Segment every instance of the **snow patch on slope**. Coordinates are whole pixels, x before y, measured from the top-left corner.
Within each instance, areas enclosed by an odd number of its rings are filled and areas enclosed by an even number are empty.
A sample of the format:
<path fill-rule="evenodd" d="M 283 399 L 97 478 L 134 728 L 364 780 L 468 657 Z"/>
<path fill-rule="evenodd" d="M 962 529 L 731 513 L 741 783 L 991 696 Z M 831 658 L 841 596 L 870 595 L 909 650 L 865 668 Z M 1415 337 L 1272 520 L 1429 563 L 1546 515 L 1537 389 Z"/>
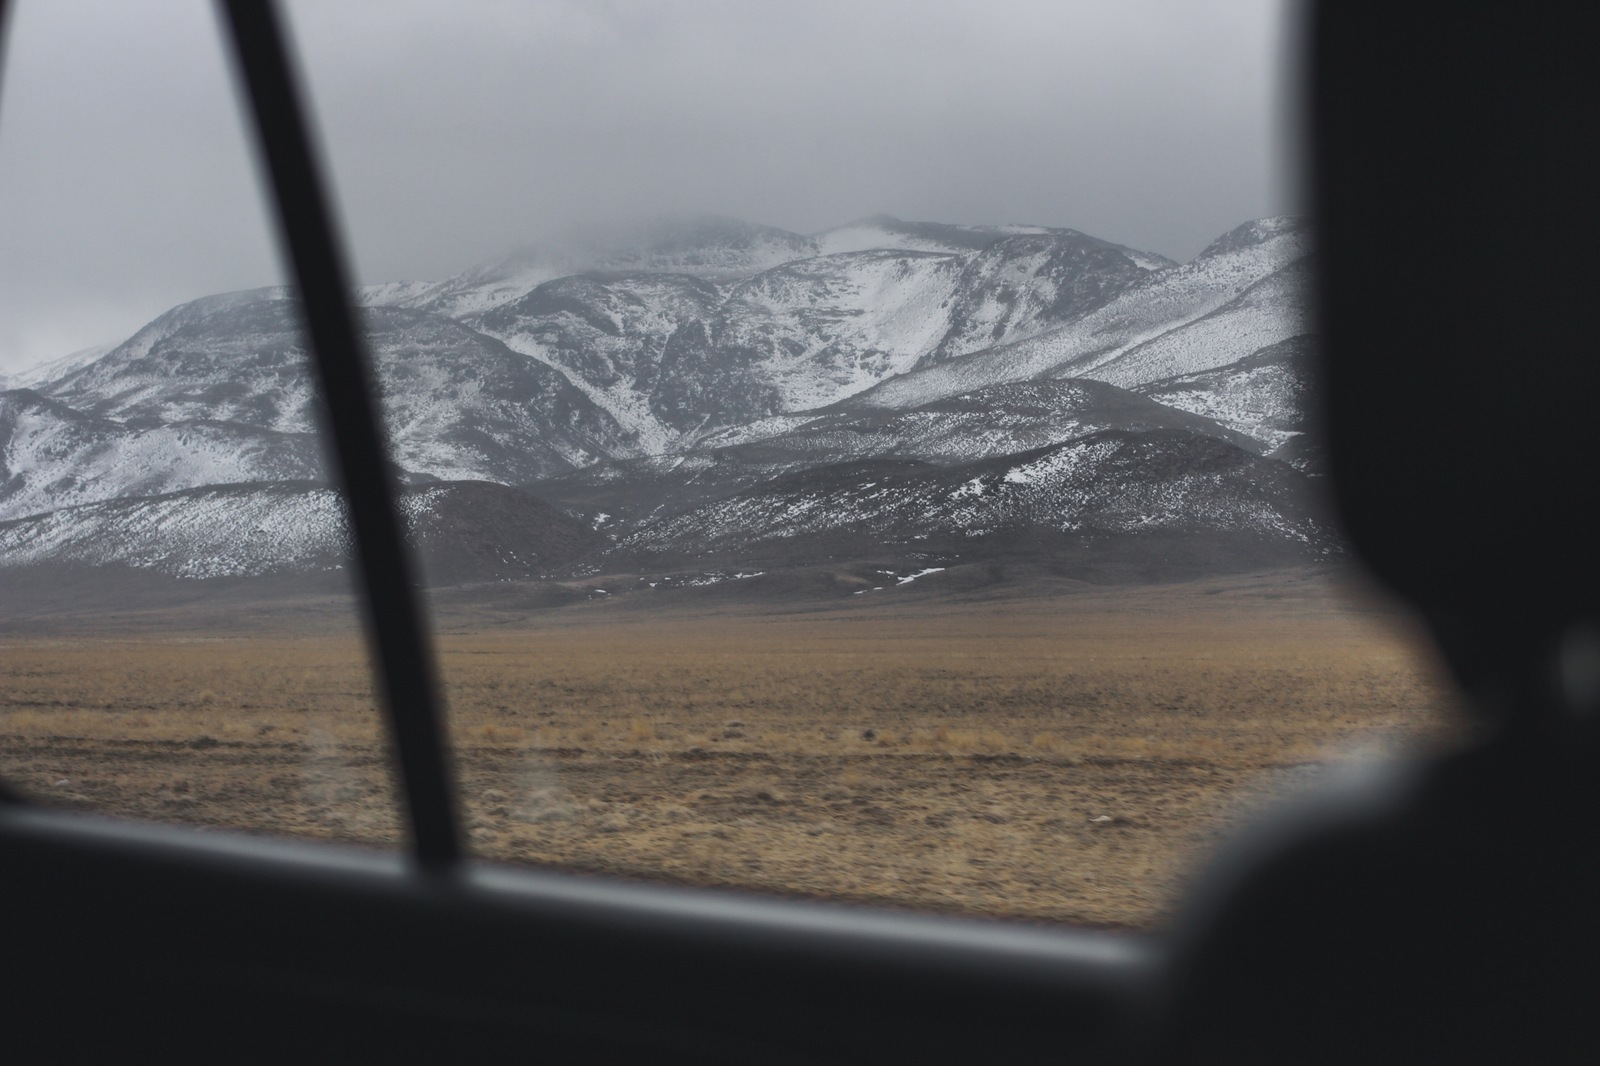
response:
<path fill-rule="evenodd" d="M 29 392 L 0 393 L 0 520 L 116 497 L 153 495 L 206 485 L 251 481 L 316 479 L 321 476 L 319 445 L 311 434 L 286 434 L 220 422 L 189 422 L 135 426 L 84 416 Z"/>
<path fill-rule="evenodd" d="M 1157 338 L 1128 349 L 1114 359 L 1075 372 L 1074 376 L 1089 377 L 1129 388 L 1165 378 L 1219 368 L 1238 361 L 1259 350 L 1305 332 L 1307 317 L 1307 301 L 1312 280 L 1309 261 L 1303 258 L 1267 276 L 1218 309 L 1182 327 L 1172 329 Z"/>
<path fill-rule="evenodd" d="M 1290 219 L 1264 241 L 1222 251 L 1155 273 L 1122 291 L 1105 305 L 1064 326 L 1018 342 L 1007 343 L 884 381 L 861 399 L 880 407 L 908 407 L 994 384 L 1045 376 L 1096 376 L 1093 371 L 1134 348 L 1213 313 L 1263 279 L 1310 254 L 1309 231 Z M 1287 313 L 1289 335 L 1305 331 L 1304 323 Z"/>
<path fill-rule="evenodd" d="M 1140 387 L 1137 391 L 1166 406 L 1192 412 L 1249 435 L 1261 442 L 1269 452 L 1305 432 L 1314 337 L 1301 335 L 1270 346 L 1232 364 L 1217 369 L 1163 379 Z"/>
<path fill-rule="evenodd" d="M 333 490 L 271 486 L 250 489 L 230 488 L 199 489 L 155 498 L 110 501 L 61 509 L 39 516 L 0 524 L 0 565 L 8 568 L 50 563 L 89 565 L 121 564 L 187 578 L 203 578 L 333 570 L 342 567 L 350 549 L 342 502 Z"/>
<path fill-rule="evenodd" d="M 933 253 L 902 253 L 878 251 L 813 258 L 765 273 L 736 289 L 720 312 L 718 338 L 720 346 L 748 348 L 761 354 L 756 364 L 760 377 L 777 388 L 782 410 L 809 410 L 854 394 L 908 368 L 948 330 L 947 302 L 953 294 L 960 263 L 958 257 Z"/>

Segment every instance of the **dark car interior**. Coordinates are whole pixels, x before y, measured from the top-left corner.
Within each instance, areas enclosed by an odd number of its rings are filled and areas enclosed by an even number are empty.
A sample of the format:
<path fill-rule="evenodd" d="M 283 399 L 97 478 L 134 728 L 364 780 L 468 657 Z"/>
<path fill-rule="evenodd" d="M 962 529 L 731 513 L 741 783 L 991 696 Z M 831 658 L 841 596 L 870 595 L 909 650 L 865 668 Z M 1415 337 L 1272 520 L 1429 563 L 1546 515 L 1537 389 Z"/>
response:
<path fill-rule="evenodd" d="M 292 66 L 272 3 L 232 0 L 222 7 L 306 317 L 358 547 L 367 621 L 409 816 L 411 851 L 403 856 L 126 822 L 49 809 L 0 792 L 0 965 L 7 979 L 0 1039 L 7 1061 L 1098 1062 L 1593 1061 L 1600 1052 L 1600 863 L 1592 834 L 1600 798 L 1600 555 L 1583 504 L 1595 488 L 1597 359 L 1589 321 L 1595 226 L 1589 47 L 1576 10 L 1321 3 L 1305 17 L 1310 193 L 1319 230 L 1324 421 L 1343 527 L 1369 572 L 1426 618 L 1476 727 L 1465 749 L 1280 818 L 1237 844 L 1196 891 L 1173 938 L 1062 931 L 638 884 L 494 866 L 464 858 L 426 631 L 414 594 L 343 264 Z M 1402 233 L 1413 254 L 1372 256 Z"/>

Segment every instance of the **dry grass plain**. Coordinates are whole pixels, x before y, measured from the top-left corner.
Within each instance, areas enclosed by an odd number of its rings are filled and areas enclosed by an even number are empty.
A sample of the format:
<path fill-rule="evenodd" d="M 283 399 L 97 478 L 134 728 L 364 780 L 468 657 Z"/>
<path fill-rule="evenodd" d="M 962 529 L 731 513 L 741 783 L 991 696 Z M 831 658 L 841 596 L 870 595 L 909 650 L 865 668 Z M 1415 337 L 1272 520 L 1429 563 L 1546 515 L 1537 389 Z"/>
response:
<path fill-rule="evenodd" d="M 940 596 L 936 587 L 892 599 L 787 607 L 696 602 L 648 612 L 611 602 L 520 614 L 441 608 L 439 649 L 470 841 L 482 856 L 626 876 L 1113 928 L 1159 927 L 1199 860 L 1269 796 L 1365 749 L 1442 744 L 1453 734 L 1442 685 L 1399 618 L 1380 605 L 1348 599 L 1328 574 L 1286 573 L 1131 590 L 1062 586 L 1045 595 Z M 323 611 L 308 631 L 276 620 L 189 632 L 169 618 L 156 628 L 0 637 L 0 774 L 39 799 L 126 816 L 392 846 L 399 840 L 386 757 L 358 635 Z"/>

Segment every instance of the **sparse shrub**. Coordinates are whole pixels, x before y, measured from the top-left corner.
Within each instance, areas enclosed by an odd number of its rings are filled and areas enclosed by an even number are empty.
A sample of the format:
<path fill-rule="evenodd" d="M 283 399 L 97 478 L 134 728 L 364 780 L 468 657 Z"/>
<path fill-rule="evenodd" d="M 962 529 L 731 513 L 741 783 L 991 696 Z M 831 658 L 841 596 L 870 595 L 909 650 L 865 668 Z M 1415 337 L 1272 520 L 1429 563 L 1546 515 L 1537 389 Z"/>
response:
<path fill-rule="evenodd" d="M 505 744 L 515 742 L 523 737 L 523 731 L 519 729 L 496 722 L 484 722 L 471 726 L 465 731 L 470 738 L 485 743 Z"/>
<path fill-rule="evenodd" d="M 942 727 L 940 731 L 944 737 L 944 747 L 948 750 L 956 752 L 971 752 L 978 746 L 978 733 L 968 730 L 953 730 Z"/>

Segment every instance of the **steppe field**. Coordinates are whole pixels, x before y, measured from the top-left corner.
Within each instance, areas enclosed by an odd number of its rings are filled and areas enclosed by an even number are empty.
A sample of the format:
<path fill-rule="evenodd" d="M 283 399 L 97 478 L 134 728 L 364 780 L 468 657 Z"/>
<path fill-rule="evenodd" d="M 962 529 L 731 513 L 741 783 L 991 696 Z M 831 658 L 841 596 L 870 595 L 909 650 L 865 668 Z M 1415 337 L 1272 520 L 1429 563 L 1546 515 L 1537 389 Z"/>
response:
<path fill-rule="evenodd" d="M 1335 572 L 1287 572 L 1158 586 L 1107 588 L 1070 583 L 982 590 L 931 581 L 869 595 L 786 601 L 714 596 L 618 597 L 537 610 L 505 596 L 440 595 L 435 601 L 441 669 L 471 846 L 483 857 L 623 876 L 1108 928 L 1158 928 L 1212 847 L 1279 796 L 1367 753 L 1450 744 L 1455 728 L 1441 680 L 1402 616 L 1372 597 L 1353 597 Z M 328 599 L 253 611 L 227 605 L 8 624 L 0 634 L 0 776 L 40 801 L 139 818 L 395 847 L 400 832 L 360 634 L 343 601 Z"/>

